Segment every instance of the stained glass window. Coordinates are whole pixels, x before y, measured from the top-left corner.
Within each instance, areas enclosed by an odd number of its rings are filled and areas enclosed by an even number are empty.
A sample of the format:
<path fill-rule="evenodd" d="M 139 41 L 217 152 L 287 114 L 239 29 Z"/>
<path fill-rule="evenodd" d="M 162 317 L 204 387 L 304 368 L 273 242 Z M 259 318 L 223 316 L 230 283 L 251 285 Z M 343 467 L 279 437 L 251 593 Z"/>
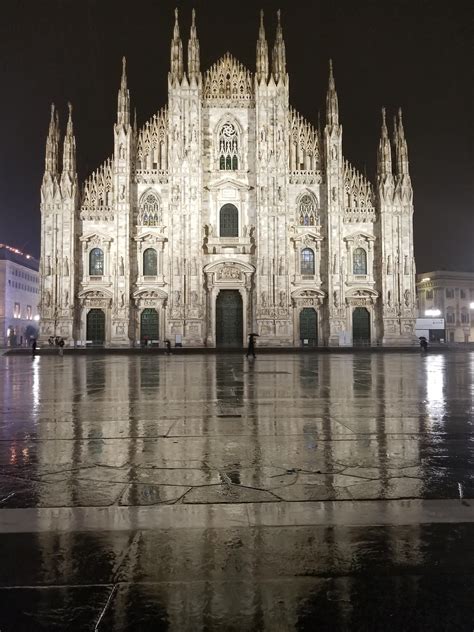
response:
<path fill-rule="evenodd" d="M 238 237 L 238 209 L 234 205 L 230 204 L 226 204 L 221 208 L 220 213 L 220 237 Z"/>
<path fill-rule="evenodd" d="M 367 275 L 367 255 L 365 249 L 361 248 L 356 248 L 353 253 L 353 275 Z"/>
<path fill-rule="evenodd" d="M 238 136 L 235 127 L 230 123 L 225 123 L 220 131 L 219 140 L 219 164 L 221 170 L 238 170 Z"/>

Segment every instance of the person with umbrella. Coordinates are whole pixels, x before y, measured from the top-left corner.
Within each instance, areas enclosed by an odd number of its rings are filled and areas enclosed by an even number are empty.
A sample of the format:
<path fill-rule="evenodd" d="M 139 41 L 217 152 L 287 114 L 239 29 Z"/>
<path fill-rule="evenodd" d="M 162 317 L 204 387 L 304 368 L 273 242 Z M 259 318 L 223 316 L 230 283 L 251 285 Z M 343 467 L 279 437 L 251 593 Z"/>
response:
<path fill-rule="evenodd" d="M 419 337 L 420 342 L 420 346 L 423 351 L 426 351 L 428 347 L 428 343 L 426 337 L 424 336 L 420 336 L 422 337 Z"/>
<path fill-rule="evenodd" d="M 254 333 L 250 333 L 249 335 L 249 339 L 246 356 L 248 359 L 249 355 L 252 355 L 254 359 L 256 357 L 255 352 L 255 337 L 259 336 L 258 334 Z"/>

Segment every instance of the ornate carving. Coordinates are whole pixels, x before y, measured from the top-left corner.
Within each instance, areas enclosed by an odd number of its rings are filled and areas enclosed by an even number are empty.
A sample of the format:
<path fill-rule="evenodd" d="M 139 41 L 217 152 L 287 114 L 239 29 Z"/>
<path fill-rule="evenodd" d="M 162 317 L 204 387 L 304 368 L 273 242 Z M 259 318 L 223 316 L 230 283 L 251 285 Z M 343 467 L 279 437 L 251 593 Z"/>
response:
<path fill-rule="evenodd" d="M 242 276 L 241 270 L 237 266 L 225 264 L 219 268 L 217 274 L 217 280 L 241 280 Z"/>
<path fill-rule="evenodd" d="M 344 212 L 344 223 L 359 222 L 375 222 L 375 198 L 371 184 L 346 160 L 344 166 L 345 209 Z"/>
<path fill-rule="evenodd" d="M 141 174 L 145 172 L 149 174 L 159 171 L 166 171 L 168 168 L 168 142 L 169 120 L 167 108 L 165 107 L 152 117 L 143 127 L 139 133 L 137 142 L 136 165 L 137 172 Z"/>
<path fill-rule="evenodd" d="M 112 210 L 113 202 L 113 171 L 114 165 L 113 161 L 109 158 L 86 180 L 83 191 L 81 209 L 81 218 L 86 219 L 90 217 L 97 217 L 103 219 L 108 219 Z"/>
<path fill-rule="evenodd" d="M 309 123 L 297 112 L 291 107 L 289 114 L 290 147 L 289 158 L 290 162 L 289 167 L 291 172 L 298 171 L 315 171 L 321 169 L 320 158 L 320 144 L 317 130 Z"/>
<path fill-rule="evenodd" d="M 252 76 L 248 70 L 229 53 L 226 53 L 222 58 L 209 69 L 206 73 L 204 81 L 204 96 L 206 100 L 220 101 L 226 103 L 230 101 L 246 105 L 254 99 L 254 94 Z"/>

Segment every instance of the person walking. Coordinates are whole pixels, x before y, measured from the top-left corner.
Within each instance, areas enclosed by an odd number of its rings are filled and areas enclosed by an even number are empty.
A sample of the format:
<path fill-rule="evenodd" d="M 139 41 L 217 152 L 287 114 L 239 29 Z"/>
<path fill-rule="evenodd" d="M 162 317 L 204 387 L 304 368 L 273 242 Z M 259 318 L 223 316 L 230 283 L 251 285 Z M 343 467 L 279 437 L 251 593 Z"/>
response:
<path fill-rule="evenodd" d="M 32 348 L 32 355 L 35 356 L 37 345 L 37 341 L 35 337 L 34 339 L 33 337 L 31 346 Z"/>
<path fill-rule="evenodd" d="M 64 344 L 64 339 L 61 337 L 58 343 L 59 349 L 59 355 L 62 356 L 63 356 L 63 349 L 65 342 Z"/>
<path fill-rule="evenodd" d="M 166 355 L 171 355 L 171 344 L 169 339 L 166 339 L 165 341 L 166 351 Z"/>
<path fill-rule="evenodd" d="M 249 338 L 246 356 L 248 358 L 251 354 L 253 358 L 256 358 L 255 349 L 255 337 L 259 335 L 258 334 L 252 333 L 250 335 L 249 333 Z"/>

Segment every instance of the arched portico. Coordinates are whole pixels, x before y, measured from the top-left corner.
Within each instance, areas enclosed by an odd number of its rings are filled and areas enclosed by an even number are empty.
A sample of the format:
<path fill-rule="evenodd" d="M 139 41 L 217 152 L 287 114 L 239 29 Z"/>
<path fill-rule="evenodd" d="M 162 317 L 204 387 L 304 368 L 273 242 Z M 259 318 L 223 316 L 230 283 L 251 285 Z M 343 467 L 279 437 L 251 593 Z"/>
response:
<path fill-rule="evenodd" d="M 253 276 L 256 270 L 252 265 L 238 261 L 226 260 L 210 264 L 204 268 L 207 290 L 206 297 L 207 307 L 206 312 L 207 316 L 206 323 L 206 345 L 211 346 L 216 346 L 217 338 L 217 300 L 221 290 L 234 291 L 240 293 L 242 308 L 242 342 L 246 342 L 247 334 L 251 331 L 252 323 L 252 317 L 254 310 L 251 291 Z"/>

